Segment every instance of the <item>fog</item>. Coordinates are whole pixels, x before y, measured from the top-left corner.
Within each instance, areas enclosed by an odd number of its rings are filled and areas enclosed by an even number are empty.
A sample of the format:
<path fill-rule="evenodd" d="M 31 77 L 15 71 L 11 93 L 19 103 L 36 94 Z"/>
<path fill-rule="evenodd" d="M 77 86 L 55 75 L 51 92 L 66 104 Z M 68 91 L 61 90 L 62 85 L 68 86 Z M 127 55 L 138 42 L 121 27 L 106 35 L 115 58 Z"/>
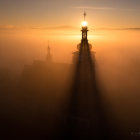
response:
<path fill-rule="evenodd" d="M 34 126 L 36 121 L 37 125 L 43 125 L 44 121 L 40 124 L 38 120 L 45 118 L 51 119 L 50 124 L 49 125 L 53 127 L 47 131 L 53 131 L 54 120 L 59 116 L 57 112 L 61 112 L 61 106 L 63 106 L 68 95 L 66 94 L 69 89 L 72 82 L 73 71 L 74 67 L 72 59 L 73 55 L 72 54 L 76 49 L 77 44 L 80 42 L 79 38 L 67 38 L 63 38 L 63 36 L 55 37 L 43 35 L 24 32 L 24 34 L 17 32 L 14 35 L 11 30 L 11 33 L 1 32 L 0 37 L 0 87 L 1 117 L 3 121 L 4 133 L 8 126 L 9 129 L 15 126 L 11 135 L 15 132 L 21 133 L 16 129 L 22 126 L 22 132 L 29 124 L 29 132 Z M 113 114 L 111 115 L 116 118 L 119 126 L 127 131 L 127 133 L 136 132 L 140 129 L 140 109 L 139 111 L 140 103 L 140 57 L 139 53 L 140 49 L 140 43 L 138 38 L 139 32 L 126 32 L 122 31 L 116 33 L 112 32 L 105 32 L 103 36 L 101 31 L 96 34 L 102 37 L 101 38 L 94 40 L 96 38 L 89 39 L 89 41 L 93 46 L 92 51 L 96 51 L 96 69 L 100 90 L 102 91 L 104 100 Z M 50 40 L 49 46 L 50 46 L 52 58 L 52 64 L 47 65 L 45 64 L 48 44 L 48 40 Z M 19 125 L 17 127 L 13 124 Z M 37 64 L 39 61 L 41 64 Z M 56 113 L 57 117 L 55 118 Z M 45 122 L 46 126 L 47 122 Z"/>
<path fill-rule="evenodd" d="M 133 46 L 133 48 L 130 46 L 125 46 L 119 47 L 117 46 L 110 50 L 107 50 L 108 54 L 105 53 L 97 59 L 97 64 L 98 73 L 100 78 L 100 82 L 102 82 L 106 91 L 106 95 L 104 95 L 108 98 L 108 102 L 109 102 L 112 109 L 115 114 L 115 116 L 119 118 L 121 122 L 121 125 L 125 125 L 129 126 L 129 131 L 134 131 L 132 130 L 137 128 L 138 131 L 140 124 L 140 110 L 139 112 L 140 103 L 139 105 L 140 99 L 140 86 L 139 88 L 140 76 L 139 72 L 140 70 L 140 58 L 138 54 L 138 46 Z"/>

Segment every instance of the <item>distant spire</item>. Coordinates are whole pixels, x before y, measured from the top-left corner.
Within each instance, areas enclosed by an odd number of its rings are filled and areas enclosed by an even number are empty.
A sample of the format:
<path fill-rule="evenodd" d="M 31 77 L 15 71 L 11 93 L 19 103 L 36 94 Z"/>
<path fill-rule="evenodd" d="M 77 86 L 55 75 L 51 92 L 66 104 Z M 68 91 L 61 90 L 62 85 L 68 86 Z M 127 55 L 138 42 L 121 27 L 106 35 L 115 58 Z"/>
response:
<path fill-rule="evenodd" d="M 49 40 L 48 41 L 48 47 L 47 52 L 50 52 Z"/>
<path fill-rule="evenodd" d="M 47 62 L 51 62 L 52 61 L 52 57 L 50 52 L 50 48 L 49 41 L 48 39 L 48 46 L 47 51 L 46 60 Z"/>

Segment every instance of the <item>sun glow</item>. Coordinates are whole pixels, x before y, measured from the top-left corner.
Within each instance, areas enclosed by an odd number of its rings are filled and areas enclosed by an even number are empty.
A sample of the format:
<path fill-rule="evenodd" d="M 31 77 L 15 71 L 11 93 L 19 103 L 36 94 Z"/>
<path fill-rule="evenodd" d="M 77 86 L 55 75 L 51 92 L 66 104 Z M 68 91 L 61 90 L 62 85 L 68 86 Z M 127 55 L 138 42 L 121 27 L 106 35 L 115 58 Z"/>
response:
<path fill-rule="evenodd" d="M 83 27 L 85 27 L 89 24 L 85 21 L 83 21 L 82 24 Z"/>

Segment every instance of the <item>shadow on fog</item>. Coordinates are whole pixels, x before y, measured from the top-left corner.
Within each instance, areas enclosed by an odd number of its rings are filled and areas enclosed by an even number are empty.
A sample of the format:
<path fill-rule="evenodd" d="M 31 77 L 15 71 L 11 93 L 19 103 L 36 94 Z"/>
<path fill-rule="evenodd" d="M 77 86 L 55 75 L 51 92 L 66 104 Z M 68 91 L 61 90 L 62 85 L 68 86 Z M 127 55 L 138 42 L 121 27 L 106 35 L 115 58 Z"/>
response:
<path fill-rule="evenodd" d="M 83 40 L 80 45 L 79 47 L 79 51 L 74 53 L 76 60 L 75 68 L 74 77 L 70 91 L 68 101 L 67 100 L 66 117 L 63 138 L 66 139 L 72 140 L 73 139 L 89 139 L 87 140 L 96 139 L 116 139 L 121 136 L 121 135 L 118 129 L 113 126 L 111 118 L 112 117 L 108 118 L 107 110 L 104 104 L 101 93 L 100 92 L 96 77 L 95 64 L 95 53 L 91 51 L 90 45 L 87 40 Z"/>

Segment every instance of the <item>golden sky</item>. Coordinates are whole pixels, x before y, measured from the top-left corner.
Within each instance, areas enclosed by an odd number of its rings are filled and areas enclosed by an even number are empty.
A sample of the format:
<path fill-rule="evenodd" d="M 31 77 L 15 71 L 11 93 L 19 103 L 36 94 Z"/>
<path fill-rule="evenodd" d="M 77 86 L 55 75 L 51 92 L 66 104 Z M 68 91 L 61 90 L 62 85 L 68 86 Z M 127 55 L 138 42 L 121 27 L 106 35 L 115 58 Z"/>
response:
<path fill-rule="evenodd" d="M 83 20 L 83 12 L 85 8 L 87 15 L 88 27 L 90 31 L 88 36 L 89 42 L 93 45 L 95 50 L 99 52 L 104 50 L 104 51 L 114 47 L 122 48 L 128 46 L 134 49 L 138 48 L 140 45 L 139 37 L 140 35 L 140 1 L 138 0 L 85 0 L 23 0 L 0 0 L 0 40 L 1 58 L 7 60 L 7 63 L 16 56 L 15 60 L 20 57 L 23 58 L 17 59 L 24 62 L 26 58 L 31 60 L 36 59 L 45 59 L 46 47 L 48 44 L 48 40 L 50 40 L 51 49 L 54 57 L 54 61 L 58 61 L 71 62 L 72 52 L 76 50 L 76 45 L 81 41 L 81 35 L 80 31 L 81 27 L 81 23 Z M 9 56 L 9 60 L 7 59 L 7 55 Z"/>

